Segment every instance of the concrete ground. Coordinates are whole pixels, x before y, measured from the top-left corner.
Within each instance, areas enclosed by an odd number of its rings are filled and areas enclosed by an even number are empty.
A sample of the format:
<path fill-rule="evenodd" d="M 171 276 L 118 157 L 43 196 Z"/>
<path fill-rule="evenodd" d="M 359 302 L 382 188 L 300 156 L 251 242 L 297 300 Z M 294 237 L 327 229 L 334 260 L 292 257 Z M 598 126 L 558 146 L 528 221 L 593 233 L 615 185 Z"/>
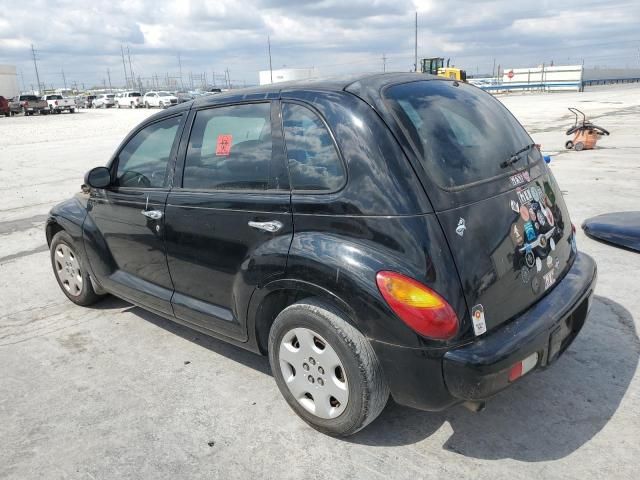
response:
<path fill-rule="evenodd" d="M 67 301 L 54 282 L 42 228 L 49 207 L 78 191 L 85 170 L 105 163 L 124 135 L 150 112 L 102 110 L 54 116 L 0 119 L 0 478 L 41 479 L 333 478 L 337 479 L 414 478 L 562 478 L 637 478 L 640 459 L 640 377 L 637 372 L 640 344 L 638 339 L 640 255 L 591 241 L 578 230 L 578 248 L 592 255 L 599 264 L 599 281 L 593 308 L 581 335 L 552 369 L 527 377 L 489 403 L 485 411 L 474 415 L 460 406 L 443 413 L 420 412 L 390 404 L 377 421 L 355 436 L 341 441 L 317 433 L 297 418 L 279 395 L 266 359 L 206 337 L 111 297 L 92 308 L 79 308 Z M 639 209 L 640 200 L 640 86 L 632 85 L 570 93 L 502 96 L 501 100 L 513 111 L 547 152 L 556 152 L 551 166 L 563 190 L 574 223 L 603 212 Z M 595 151 L 564 152 L 565 130 L 572 122 L 567 106 L 582 108 L 613 133 Z"/>

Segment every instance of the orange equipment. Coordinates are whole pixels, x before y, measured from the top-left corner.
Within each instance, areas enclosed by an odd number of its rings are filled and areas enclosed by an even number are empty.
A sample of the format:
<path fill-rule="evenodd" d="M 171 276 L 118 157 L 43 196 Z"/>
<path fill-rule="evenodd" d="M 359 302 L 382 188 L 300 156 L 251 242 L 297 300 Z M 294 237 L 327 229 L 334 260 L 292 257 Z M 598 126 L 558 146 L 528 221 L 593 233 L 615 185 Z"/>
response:
<path fill-rule="evenodd" d="M 580 151 L 584 149 L 593 149 L 601 135 L 610 135 L 609 131 L 601 127 L 595 125 L 586 119 L 586 115 L 581 111 L 575 108 L 568 108 L 575 116 L 575 121 L 574 126 L 567 130 L 566 135 L 574 135 L 573 140 L 566 141 L 565 145 L 567 149 L 575 149 L 576 151 Z M 578 115 L 582 115 L 582 121 L 579 125 Z"/>

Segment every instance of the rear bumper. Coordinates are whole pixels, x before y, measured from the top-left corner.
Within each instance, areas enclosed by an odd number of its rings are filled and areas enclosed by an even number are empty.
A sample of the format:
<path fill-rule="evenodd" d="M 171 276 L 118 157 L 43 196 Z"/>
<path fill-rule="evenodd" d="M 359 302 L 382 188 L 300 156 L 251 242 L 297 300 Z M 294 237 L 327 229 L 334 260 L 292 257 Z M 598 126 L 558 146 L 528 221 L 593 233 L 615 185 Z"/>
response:
<path fill-rule="evenodd" d="M 594 260 L 585 254 L 578 254 L 577 258 L 567 274 L 551 292 L 512 322 L 469 345 L 448 351 L 443 357 L 443 373 L 447 389 L 453 397 L 462 400 L 483 400 L 510 386 L 509 371 L 513 365 L 536 353 L 538 357 L 534 369 L 545 368 L 555 361 L 573 341 L 581 329 L 588 313 L 597 277 L 597 269 Z"/>
<path fill-rule="evenodd" d="M 372 341 L 372 345 L 382 363 L 393 398 L 397 403 L 419 409 L 437 411 L 457 403 L 484 400 L 509 386 L 509 372 L 511 367 L 534 353 L 539 353 L 535 369 L 546 368 L 561 355 L 576 337 L 586 319 L 597 278 L 597 269 L 592 257 L 579 253 L 568 273 L 547 295 L 514 320 L 467 345 L 445 351 L 416 349 Z"/>

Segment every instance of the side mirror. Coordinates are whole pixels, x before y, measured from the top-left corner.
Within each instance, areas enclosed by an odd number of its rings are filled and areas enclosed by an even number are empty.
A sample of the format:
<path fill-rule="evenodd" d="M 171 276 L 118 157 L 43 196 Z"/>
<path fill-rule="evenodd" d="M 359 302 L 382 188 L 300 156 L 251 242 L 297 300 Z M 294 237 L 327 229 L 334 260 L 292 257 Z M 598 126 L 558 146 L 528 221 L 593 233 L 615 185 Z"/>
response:
<path fill-rule="evenodd" d="M 107 188 L 111 183 L 111 174 L 109 169 L 105 167 L 95 167 L 86 173 L 85 178 L 85 183 L 91 187 L 100 189 Z"/>

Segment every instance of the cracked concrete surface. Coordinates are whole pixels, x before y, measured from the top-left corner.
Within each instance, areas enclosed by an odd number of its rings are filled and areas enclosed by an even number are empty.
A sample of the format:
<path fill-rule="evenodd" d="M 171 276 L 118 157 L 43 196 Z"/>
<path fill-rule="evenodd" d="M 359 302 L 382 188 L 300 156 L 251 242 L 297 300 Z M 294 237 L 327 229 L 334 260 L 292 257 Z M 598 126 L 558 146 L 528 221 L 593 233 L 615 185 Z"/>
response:
<path fill-rule="evenodd" d="M 99 110 L 59 116 L 0 118 L 0 479 L 23 479 L 330 478 L 459 478 L 526 479 L 637 478 L 640 454 L 640 379 L 638 374 L 640 306 L 637 283 L 640 272 L 640 255 L 595 242 L 578 232 L 578 248 L 592 255 L 599 265 L 599 281 L 591 313 L 580 336 L 553 368 L 529 376 L 493 399 L 482 413 L 472 414 L 459 406 L 441 414 L 415 411 L 390 404 L 377 421 L 351 439 L 338 440 L 316 433 L 294 415 L 279 395 L 265 359 L 182 327 L 111 297 L 89 309 L 74 306 L 60 293 L 51 271 L 43 229 L 48 208 L 78 191 L 86 169 L 105 163 L 123 137 L 148 111 Z M 556 153 L 551 166 L 564 193 L 574 223 L 579 226 L 585 218 L 604 212 L 637 209 L 640 202 L 640 162 L 638 156 L 640 121 L 640 85 L 628 85 L 573 93 L 500 96 L 548 153 Z M 567 106 L 581 108 L 612 133 L 594 151 L 564 152 L 565 131 L 572 123 Z"/>

